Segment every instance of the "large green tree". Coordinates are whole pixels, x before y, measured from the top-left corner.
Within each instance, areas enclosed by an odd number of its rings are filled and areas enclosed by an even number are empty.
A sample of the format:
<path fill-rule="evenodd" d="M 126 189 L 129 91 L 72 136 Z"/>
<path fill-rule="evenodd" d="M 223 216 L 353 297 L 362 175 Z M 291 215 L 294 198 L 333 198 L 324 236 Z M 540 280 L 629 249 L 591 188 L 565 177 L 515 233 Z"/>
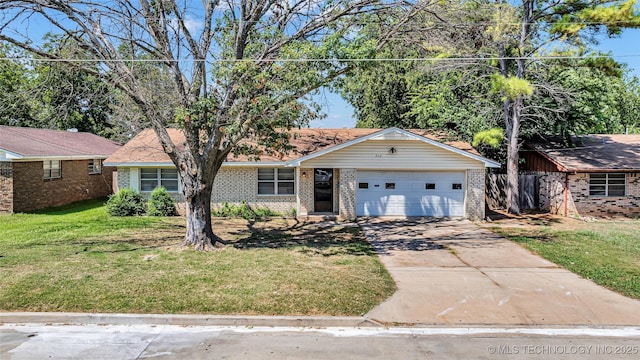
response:
<path fill-rule="evenodd" d="M 0 95 L 3 99 L 0 103 L 0 123 L 7 125 L 59 129 L 77 128 L 79 131 L 88 132 L 119 140 L 129 131 L 113 120 L 113 111 L 118 108 L 118 92 L 100 79 L 88 73 L 37 57 L 4 43 L 3 59 L 0 63 Z M 74 44 L 66 44 L 63 38 L 47 35 L 43 41 L 48 52 L 63 57 L 82 57 L 81 50 L 74 49 Z"/>
<path fill-rule="evenodd" d="M 31 91 L 33 87 L 31 84 L 31 74 L 27 63 L 23 60 L 8 60 L 9 59 L 24 59 L 25 54 L 21 50 L 4 43 L 0 43 L 0 58 L 8 59 L 0 62 L 0 124 L 13 126 L 30 124 L 34 106 L 31 95 Z"/>
<path fill-rule="evenodd" d="M 341 60 L 368 57 L 378 45 L 375 40 L 360 41 L 355 32 L 360 27 L 359 16 L 406 8 L 405 19 L 430 4 L 424 2 L 357 0 L 228 0 L 206 0 L 199 2 L 180 0 L 149 1 L 103 0 L 54 1 L 40 0 L 21 1 L 3 0 L 0 4 L 0 39 L 33 53 L 95 76 L 118 88 L 129 97 L 153 128 L 165 151 L 178 169 L 187 210 L 186 243 L 198 249 L 207 249 L 220 242 L 211 228 L 210 201 L 216 174 L 227 157 L 238 151 L 258 155 L 258 146 L 268 152 L 289 151 L 288 132 L 278 130 L 302 125 L 317 114 L 308 104 L 308 95 L 349 69 L 354 63 Z M 61 35 L 91 56 L 93 63 L 55 54 L 22 36 L 25 24 L 43 23 L 56 29 Z M 185 143 L 174 143 L 167 133 L 167 126 L 180 126 L 186 137 Z M 162 77 L 153 76 L 135 63 L 154 62 L 152 71 L 162 68 Z M 249 136 L 257 146 L 240 145 Z M 390 26 L 388 34 L 398 30 Z M 179 108 L 167 107 L 175 102 Z"/>
<path fill-rule="evenodd" d="M 519 1 L 470 1 L 441 3 L 439 11 L 420 18 L 414 18 L 410 29 L 395 43 L 390 44 L 379 56 L 390 60 L 382 60 L 375 66 L 359 69 L 340 83 L 339 87 L 354 107 L 360 126 L 387 126 L 392 123 L 407 127 L 424 127 L 447 131 L 468 140 L 476 133 L 497 126 L 504 128 L 505 161 L 508 178 L 507 194 L 510 213 L 518 213 L 518 153 L 522 135 L 545 133 L 549 130 L 578 131 L 597 128 L 597 123 L 618 121 L 629 122 L 628 112 L 624 120 L 617 118 L 625 112 L 611 94 L 624 94 L 627 101 L 634 101 L 637 94 L 631 82 L 625 82 L 610 60 L 589 52 L 587 46 L 595 33 L 602 32 L 615 37 L 624 27 L 634 27 L 639 24 L 634 1 L 590 0 L 555 0 L 543 1 L 523 0 Z M 548 57 L 568 55 L 585 61 L 557 61 Z M 397 62 L 397 57 L 412 57 L 416 60 Z M 369 33 L 375 37 L 378 29 L 374 27 Z M 611 105 L 607 111 L 601 107 L 606 104 Z"/>
<path fill-rule="evenodd" d="M 527 71 L 538 62 L 539 55 L 545 55 L 544 48 L 559 43 L 569 47 L 581 47 L 594 32 L 603 31 L 612 36 L 620 34 L 624 27 L 638 27 L 640 18 L 635 8 L 635 0 L 573 0 L 569 1 L 553 0 L 523 0 L 514 4 L 516 11 L 512 12 L 510 3 L 506 1 L 498 4 L 496 26 L 491 29 L 491 38 L 497 46 L 498 70 L 495 77 L 494 88 L 502 93 L 502 103 L 507 149 L 507 196 L 508 212 L 519 214 L 518 156 L 522 123 L 536 120 L 536 112 L 526 112 L 527 108 L 536 108 L 527 104 L 535 90 L 535 72 Z"/>

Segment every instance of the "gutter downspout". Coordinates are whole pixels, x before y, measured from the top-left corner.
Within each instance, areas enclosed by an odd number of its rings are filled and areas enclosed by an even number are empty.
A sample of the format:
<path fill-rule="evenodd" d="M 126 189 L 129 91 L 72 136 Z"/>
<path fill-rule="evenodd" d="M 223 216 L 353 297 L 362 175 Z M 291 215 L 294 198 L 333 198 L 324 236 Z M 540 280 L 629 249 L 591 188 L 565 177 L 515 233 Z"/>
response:
<path fill-rule="evenodd" d="M 295 170 L 295 182 L 296 202 L 296 214 L 295 219 L 299 218 L 300 214 L 301 207 L 300 194 L 300 187 L 301 181 L 300 177 L 301 177 L 300 167 L 296 165 Z"/>
<path fill-rule="evenodd" d="M 564 217 L 567 217 L 568 215 L 568 199 L 569 183 L 568 174 L 569 173 L 565 172 L 564 192 Z"/>

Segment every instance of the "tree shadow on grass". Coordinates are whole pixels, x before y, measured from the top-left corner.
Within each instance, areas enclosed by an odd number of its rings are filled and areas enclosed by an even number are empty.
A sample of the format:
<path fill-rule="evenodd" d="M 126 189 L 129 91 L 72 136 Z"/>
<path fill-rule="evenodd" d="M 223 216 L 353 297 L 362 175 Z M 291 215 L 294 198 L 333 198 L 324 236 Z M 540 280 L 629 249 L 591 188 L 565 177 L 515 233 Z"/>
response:
<path fill-rule="evenodd" d="M 295 249 L 299 252 L 307 255 L 334 256 L 338 255 L 369 256 L 375 255 L 375 251 L 362 235 L 358 226 L 353 224 L 344 224 L 333 222 L 301 222 L 296 220 L 295 224 L 271 224 L 261 221 L 249 221 L 245 229 L 235 232 L 236 240 L 228 243 L 236 249 L 258 249 L 262 248 L 275 249 Z"/>

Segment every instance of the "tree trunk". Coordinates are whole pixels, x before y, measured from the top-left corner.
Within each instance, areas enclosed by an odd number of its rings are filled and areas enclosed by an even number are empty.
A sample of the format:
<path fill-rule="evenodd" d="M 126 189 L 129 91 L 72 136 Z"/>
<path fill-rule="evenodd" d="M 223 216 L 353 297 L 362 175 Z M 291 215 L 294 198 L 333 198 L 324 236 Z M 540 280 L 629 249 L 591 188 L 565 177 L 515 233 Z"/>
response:
<path fill-rule="evenodd" d="M 523 102 L 522 96 L 512 102 L 511 113 L 511 120 L 507 129 L 507 160 L 506 164 L 507 172 L 507 208 L 509 213 L 514 214 L 520 214 L 519 197 L 519 179 L 518 175 L 519 147 L 519 136 L 521 113 Z"/>
<path fill-rule="evenodd" d="M 524 99 L 523 95 L 518 95 L 511 103 L 510 111 L 506 117 L 507 123 L 506 129 L 507 133 L 507 202 L 508 212 L 512 214 L 520 214 L 519 193 L 519 176 L 518 172 L 519 150 L 519 142 L 520 126 L 522 118 L 522 113 L 524 105 Z M 534 0 L 524 0 L 522 4 L 523 8 L 521 23 L 520 37 L 517 49 L 519 57 L 516 60 L 516 77 L 520 79 L 525 79 L 525 50 L 527 47 L 531 31 L 530 25 L 533 16 L 534 4 Z M 506 77 L 506 60 L 502 69 Z M 505 56 L 504 49 L 502 49 L 501 57 Z"/>
<path fill-rule="evenodd" d="M 199 190 L 194 190 L 191 192 L 192 196 L 186 197 L 186 232 L 184 244 L 192 247 L 197 250 L 202 251 L 223 247 L 225 245 L 223 241 L 213 233 L 211 219 L 211 187 L 197 185 Z"/>

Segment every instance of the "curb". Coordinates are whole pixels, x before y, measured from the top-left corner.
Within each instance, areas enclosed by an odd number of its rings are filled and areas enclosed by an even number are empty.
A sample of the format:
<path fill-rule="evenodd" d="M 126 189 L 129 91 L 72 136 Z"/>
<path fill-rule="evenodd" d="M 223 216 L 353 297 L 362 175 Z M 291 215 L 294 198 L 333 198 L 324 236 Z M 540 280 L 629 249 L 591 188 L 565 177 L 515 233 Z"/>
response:
<path fill-rule="evenodd" d="M 98 313 L 64 313 L 42 312 L 2 312 L 0 316 L 0 324 L 14 324 L 31 323 L 77 325 L 168 325 L 191 326 L 249 326 L 272 327 L 380 327 L 384 325 L 365 317 L 298 316 L 251 316 L 217 315 L 162 314 L 120 314 Z"/>

